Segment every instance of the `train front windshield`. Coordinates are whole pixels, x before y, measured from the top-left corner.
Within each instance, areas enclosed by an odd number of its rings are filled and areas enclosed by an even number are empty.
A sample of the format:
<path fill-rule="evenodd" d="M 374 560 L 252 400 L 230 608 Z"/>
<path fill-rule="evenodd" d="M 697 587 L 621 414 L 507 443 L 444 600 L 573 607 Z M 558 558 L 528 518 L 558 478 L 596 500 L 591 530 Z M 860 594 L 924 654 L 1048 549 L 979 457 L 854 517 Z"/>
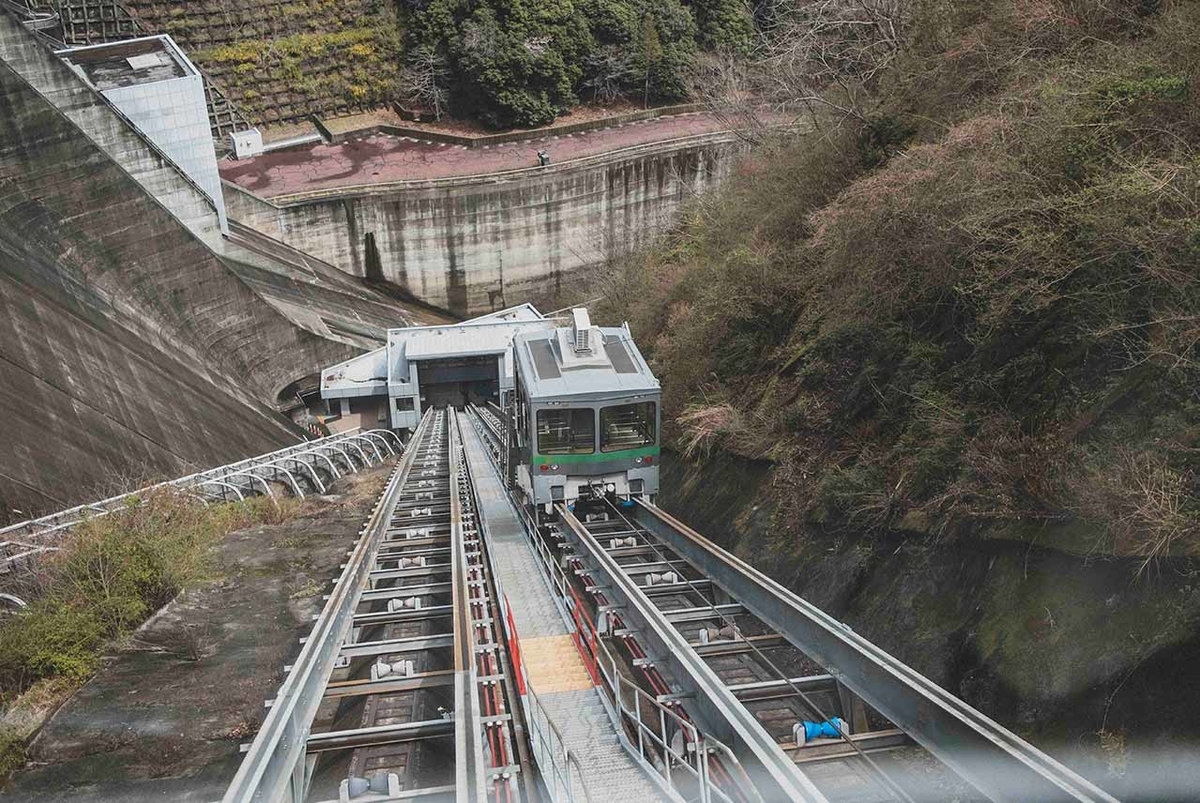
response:
<path fill-rule="evenodd" d="M 610 452 L 631 449 L 654 444 L 656 437 L 656 404 L 652 402 L 642 402 L 602 408 L 600 412 L 601 452 Z"/>
<path fill-rule="evenodd" d="M 594 452 L 595 435 L 594 410 L 587 408 L 581 409 L 568 409 L 538 410 L 537 415 L 537 450 L 539 454 L 547 455 L 566 454 L 588 454 Z"/>

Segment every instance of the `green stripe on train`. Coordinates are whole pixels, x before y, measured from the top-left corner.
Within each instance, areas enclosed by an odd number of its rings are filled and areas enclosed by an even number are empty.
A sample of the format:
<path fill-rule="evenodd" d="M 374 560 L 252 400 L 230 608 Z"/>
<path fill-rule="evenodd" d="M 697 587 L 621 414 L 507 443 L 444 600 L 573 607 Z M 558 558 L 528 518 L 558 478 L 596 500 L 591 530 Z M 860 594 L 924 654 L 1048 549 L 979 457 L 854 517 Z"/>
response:
<path fill-rule="evenodd" d="M 533 455 L 533 465 L 540 465 L 607 462 L 629 460 L 641 457 L 653 456 L 657 459 L 660 454 L 660 446 L 650 446 L 636 449 L 586 454 L 562 455 Z"/>

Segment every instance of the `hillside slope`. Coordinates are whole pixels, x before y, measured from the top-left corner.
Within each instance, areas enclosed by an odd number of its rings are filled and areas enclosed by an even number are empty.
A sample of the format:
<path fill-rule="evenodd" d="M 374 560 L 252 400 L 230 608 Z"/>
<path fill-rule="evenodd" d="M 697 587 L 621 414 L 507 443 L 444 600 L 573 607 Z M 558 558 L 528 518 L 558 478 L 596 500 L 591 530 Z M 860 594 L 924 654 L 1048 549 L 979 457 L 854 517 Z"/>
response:
<path fill-rule="evenodd" d="M 796 535 L 901 532 L 950 538 L 998 537 L 1033 540 L 1072 551 L 1147 556 L 1200 553 L 1200 503 L 1195 494 L 1200 457 L 1200 276 L 1200 7 L 1193 3 L 1110 3 L 1110 11 L 1074 12 L 1100 3 L 1014 2 L 931 7 L 880 95 L 885 99 L 863 124 L 848 122 L 759 153 L 721 196 L 699 203 L 668 247 L 629 267 L 609 291 L 608 315 L 630 317 L 641 342 L 652 343 L 677 438 L 692 451 L 719 448 L 774 462 L 781 517 Z"/>
<path fill-rule="evenodd" d="M 631 259 L 599 288 L 606 296 L 600 318 L 629 321 L 663 382 L 665 435 L 685 457 L 666 476 L 661 503 L 957 694 L 1130 800 L 1192 799 L 1178 791 L 1200 782 L 1191 756 L 1200 740 L 1200 485 L 1200 3 L 1009 1 L 998 3 L 918 3 L 907 46 L 874 92 L 869 114 L 761 148 L 721 192 L 702 199 L 662 247 Z"/>

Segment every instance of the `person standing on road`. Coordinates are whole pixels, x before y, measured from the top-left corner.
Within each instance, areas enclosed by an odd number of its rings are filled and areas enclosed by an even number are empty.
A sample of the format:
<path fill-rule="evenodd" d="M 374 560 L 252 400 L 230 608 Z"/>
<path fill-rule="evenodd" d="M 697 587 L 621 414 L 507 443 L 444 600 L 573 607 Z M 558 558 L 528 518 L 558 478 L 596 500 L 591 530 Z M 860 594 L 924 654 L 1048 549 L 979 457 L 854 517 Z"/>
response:
<path fill-rule="evenodd" d="M 539 165 L 543 167 L 547 166 L 550 162 L 550 158 L 547 152 L 544 150 L 539 149 L 536 152 L 539 163 Z"/>

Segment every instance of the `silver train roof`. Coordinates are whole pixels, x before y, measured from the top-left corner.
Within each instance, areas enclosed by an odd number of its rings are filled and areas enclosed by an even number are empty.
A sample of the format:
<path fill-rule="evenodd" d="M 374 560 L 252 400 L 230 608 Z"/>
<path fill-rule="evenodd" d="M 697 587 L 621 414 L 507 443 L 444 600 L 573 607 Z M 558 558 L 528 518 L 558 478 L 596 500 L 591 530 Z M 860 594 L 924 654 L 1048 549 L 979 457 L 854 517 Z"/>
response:
<path fill-rule="evenodd" d="M 513 338 L 514 355 L 531 401 L 576 399 L 584 400 L 659 394 L 660 385 L 636 345 L 627 327 L 591 327 L 585 310 L 574 310 L 573 326 L 544 331 L 522 332 Z"/>

